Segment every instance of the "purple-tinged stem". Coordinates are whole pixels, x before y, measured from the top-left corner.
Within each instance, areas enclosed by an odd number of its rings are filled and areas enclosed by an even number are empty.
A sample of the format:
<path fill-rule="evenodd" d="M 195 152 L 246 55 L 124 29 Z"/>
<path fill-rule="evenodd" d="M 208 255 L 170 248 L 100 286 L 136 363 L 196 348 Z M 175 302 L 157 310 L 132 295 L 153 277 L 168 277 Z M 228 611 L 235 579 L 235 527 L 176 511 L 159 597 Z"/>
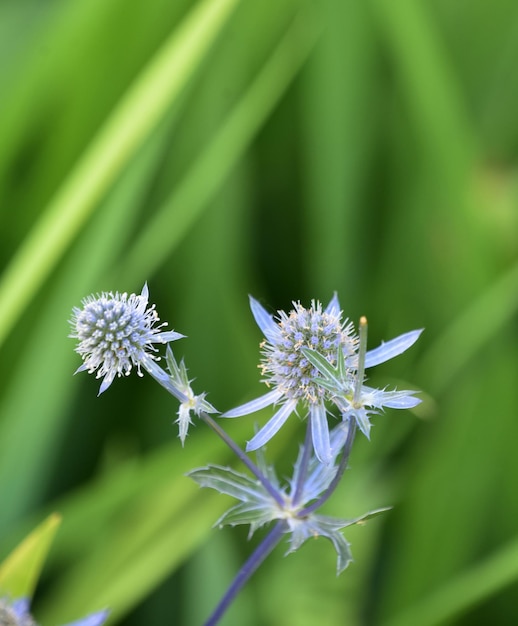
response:
<path fill-rule="evenodd" d="M 285 522 L 280 519 L 253 552 L 241 568 L 232 583 L 216 608 L 205 624 L 205 626 L 215 626 L 221 618 L 243 586 L 277 545 L 285 531 Z"/>
<path fill-rule="evenodd" d="M 285 505 L 285 501 L 281 494 L 277 491 L 271 483 L 257 466 L 248 456 L 210 416 L 210 415 L 202 411 L 199 416 L 227 445 L 257 478 L 272 497 L 279 505 L 283 509 Z"/>

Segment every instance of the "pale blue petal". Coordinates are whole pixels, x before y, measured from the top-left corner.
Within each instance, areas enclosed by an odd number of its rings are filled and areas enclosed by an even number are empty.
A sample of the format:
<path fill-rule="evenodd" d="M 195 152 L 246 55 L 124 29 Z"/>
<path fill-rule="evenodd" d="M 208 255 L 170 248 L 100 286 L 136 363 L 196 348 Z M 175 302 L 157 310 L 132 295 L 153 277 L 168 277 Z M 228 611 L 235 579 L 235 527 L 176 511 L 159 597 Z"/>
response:
<path fill-rule="evenodd" d="M 409 409 L 414 407 L 421 403 L 421 399 L 411 395 L 407 395 L 383 401 L 383 406 L 385 407 L 397 409 Z"/>
<path fill-rule="evenodd" d="M 23 618 L 29 614 L 29 608 L 30 604 L 28 598 L 20 598 L 15 600 L 11 603 L 11 607 L 15 613 L 18 618 Z"/>
<path fill-rule="evenodd" d="M 157 342 L 166 343 L 180 339 L 186 336 L 182 334 L 174 331 L 166 331 L 153 336 L 153 342 Z"/>
<path fill-rule="evenodd" d="M 377 348 L 367 352 L 365 358 L 365 367 L 368 368 L 382 363 L 399 355 L 408 349 L 416 342 L 423 330 L 424 329 L 419 329 L 401 335 L 394 339 L 382 344 Z"/>
<path fill-rule="evenodd" d="M 64 626 L 101 626 L 106 620 L 108 618 L 109 612 L 105 610 L 90 615 L 85 618 L 69 623 Z"/>
<path fill-rule="evenodd" d="M 257 324 L 270 343 L 274 344 L 281 340 L 281 334 L 278 326 L 275 322 L 272 315 L 269 314 L 260 303 L 251 296 L 249 296 L 251 310 Z"/>
<path fill-rule="evenodd" d="M 400 390 L 387 391 L 373 388 L 366 386 L 362 386 L 362 405 L 379 408 L 386 407 L 398 409 L 403 409 L 412 408 L 419 404 L 421 400 L 413 395 L 418 391 Z"/>
<path fill-rule="evenodd" d="M 246 451 L 253 451 L 265 445 L 281 428 L 296 408 L 297 400 L 292 399 L 286 402 L 258 433 L 247 443 Z"/>
<path fill-rule="evenodd" d="M 334 292 L 334 294 L 331 300 L 325 310 L 325 313 L 331 315 L 335 316 L 339 316 L 340 314 L 340 306 L 338 297 L 337 292 Z"/>
<path fill-rule="evenodd" d="M 144 315 L 149 301 L 149 290 L 145 282 L 141 292 L 137 299 L 138 304 L 136 310 L 140 315 Z M 129 297 L 132 298 L 133 294 Z"/>
<path fill-rule="evenodd" d="M 112 383 L 116 375 L 116 371 L 114 370 L 110 370 L 104 377 L 99 390 L 98 395 L 98 396 L 102 394 L 103 392 L 107 390 Z"/>
<path fill-rule="evenodd" d="M 333 463 L 326 465 L 320 462 L 315 459 L 310 462 L 307 476 L 304 485 L 304 494 L 303 501 L 306 503 L 318 497 L 329 485 L 336 474 L 337 468 L 334 464 L 336 458 L 343 448 L 350 428 L 350 420 L 345 420 L 339 424 L 330 431 L 330 445 L 332 453 Z M 298 479 L 298 466 L 297 464 L 293 481 L 294 485 Z M 297 462 L 299 465 L 300 458 Z"/>
<path fill-rule="evenodd" d="M 348 436 L 350 427 L 350 421 L 349 420 L 338 423 L 338 425 L 334 427 L 330 433 L 330 443 L 333 456 L 334 460 L 336 458 L 344 446 Z"/>
<path fill-rule="evenodd" d="M 315 453 L 320 462 L 326 465 L 330 464 L 334 459 L 331 447 L 330 440 L 329 430 L 325 408 L 323 404 L 315 404 L 310 406 L 311 431 Z"/>
<path fill-rule="evenodd" d="M 219 417 L 230 418 L 234 418 L 253 413 L 276 403 L 282 396 L 282 392 L 277 389 L 275 389 L 260 397 L 224 413 Z"/>

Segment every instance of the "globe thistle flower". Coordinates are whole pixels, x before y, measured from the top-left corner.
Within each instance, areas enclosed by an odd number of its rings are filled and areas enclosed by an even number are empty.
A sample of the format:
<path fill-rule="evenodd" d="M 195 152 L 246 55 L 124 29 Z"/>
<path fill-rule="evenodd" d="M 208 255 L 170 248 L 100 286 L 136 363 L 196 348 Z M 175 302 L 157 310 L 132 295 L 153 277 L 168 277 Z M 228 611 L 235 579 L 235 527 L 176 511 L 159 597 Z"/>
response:
<path fill-rule="evenodd" d="M 282 533 L 288 535 L 289 543 L 287 554 L 295 551 L 308 539 L 321 536 L 331 541 L 337 554 L 337 573 L 342 572 L 352 560 L 349 544 L 340 532 L 345 527 L 363 522 L 388 509 L 382 508 L 353 519 L 341 519 L 318 514 L 312 510 L 311 503 L 319 500 L 331 484 L 338 470 L 335 461 L 348 436 L 349 424 L 343 421 L 330 432 L 331 464 L 324 465 L 312 454 L 308 464 L 305 462 L 306 454 L 302 445 L 295 465 L 293 476 L 286 486 L 282 486 L 273 467 L 266 465 L 262 450 L 257 451 L 258 466 L 270 482 L 278 497 L 274 498 L 269 490 L 254 478 L 238 472 L 230 468 L 212 465 L 194 470 L 188 474 L 192 478 L 201 486 L 212 488 L 241 501 L 221 516 L 215 526 L 231 525 L 250 524 L 250 535 L 264 525 L 276 520 L 282 521 Z"/>
<path fill-rule="evenodd" d="M 0 626 L 38 626 L 37 622 L 34 620 L 29 611 L 29 602 L 26 598 L 22 598 L 12 601 L 5 598 L 0 598 Z M 100 626 L 105 623 L 108 616 L 108 611 L 100 611 L 74 622 L 68 624 L 65 626 Z"/>
<path fill-rule="evenodd" d="M 279 431 L 290 415 L 296 411 L 298 405 L 302 404 L 309 414 L 314 447 L 317 457 L 324 463 L 330 463 L 332 459 L 325 405 L 328 395 L 324 387 L 315 382 L 319 372 L 307 359 L 300 349 L 305 346 L 316 350 L 332 363 L 336 361 L 337 352 L 341 351 L 348 357 L 354 355 L 358 341 L 351 323 L 347 320 L 343 321 L 336 293 L 324 311 L 320 302 L 312 301 L 310 309 L 306 309 L 299 303 L 293 303 L 294 309 L 288 314 L 280 310 L 276 321 L 254 298 L 250 297 L 250 306 L 256 322 L 266 338 L 261 344 L 262 359 L 260 365 L 264 382 L 273 389 L 267 394 L 223 414 L 223 417 L 236 417 L 252 413 L 271 405 L 281 404 L 280 408 L 269 421 L 247 444 L 247 451 L 256 450 L 264 445 Z"/>
<path fill-rule="evenodd" d="M 294 303 L 294 309 L 288 314 L 280 310 L 276 319 L 270 314 L 251 296 L 250 305 L 255 321 L 266 337 L 261 344 L 262 359 L 260 367 L 266 384 L 273 388 L 268 393 L 223 414 L 222 417 L 232 418 L 250 414 L 271 405 L 281 405 L 267 424 L 247 443 L 247 451 L 256 450 L 264 445 L 277 433 L 287 420 L 301 405 L 308 413 L 315 453 L 320 462 L 328 464 L 332 459 L 326 403 L 335 401 L 336 393 L 323 383 L 320 369 L 308 358 L 306 350 L 311 350 L 332 367 L 343 364 L 342 380 L 347 380 L 353 390 L 357 377 L 359 339 L 350 320 L 343 320 L 338 298 L 336 293 L 324 310 L 319 302 L 312 301 L 310 309 L 306 309 L 299 303 Z M 420 331 L 413 331 L 364 354 L 366 368 L 395 357 L 412 345 L 418 338 Z"/>
<path fill-rule="evenodd" d="M 148 307 L 149 291 L 146 283 L 140 295 L 123 293 L 104 292 L 86 297 L 82 302 L 82 308 L 74 307 L 70 323 L 72 327 L 70 337 L 78 339 L 76 350 L 81 356 L 84 362 L 76 371 L 96 372 L 96 378 L 102 378 L 99 395 L 109 387 L 116 376 L 128 375 L 135 366 L 138 374 L 142 375 L 141 366 L 178 397 L 176 390 L 167 382 L 168 377 L 156 364 L 157 358 L 155 343 L 165 344 L 184 336 L 174 331 L 160 331 L 167 323 L 156 325 L 159 320 L 154 304 Z"/>

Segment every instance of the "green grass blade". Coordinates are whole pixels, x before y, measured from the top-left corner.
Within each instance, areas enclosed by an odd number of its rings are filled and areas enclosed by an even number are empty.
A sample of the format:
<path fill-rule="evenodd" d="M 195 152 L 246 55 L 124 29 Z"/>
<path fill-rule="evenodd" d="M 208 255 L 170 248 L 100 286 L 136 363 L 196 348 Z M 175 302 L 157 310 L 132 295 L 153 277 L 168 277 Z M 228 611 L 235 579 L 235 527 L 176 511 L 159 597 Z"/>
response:
<path fill-rule="evenodd" d="M 320 29 L 311 12 L 307 11 L 297 15 L 279 44 L 274 50 L 252 83 L 215 133 L 202 153 L 196 159 L 187 174 L 142 232 L 124 261 L 123 279 L 139 277 L 140 282 L 152 275 L 199 217 L 202 210 L 235 165 L 284 94 L 303 65 L 315 42 Z"/>
<path fill-rule="evenodd" d="M 31 598 L 36 586 L 48 552 L 61 521 L 60 515 L 52 514 L 24 539 L 0 565 L 0 594 L 7 594 L 13 598 Z"/>
<path fill-rule="evenodd" d="M 121 251 L 140 207 L 139 199 L 161 154 L 162 138 L 155 138 L 131 165 L 103 206 L 103 212 L 89 224 L 59 273 L 55 274 L 52 289 L 40 306 L 36 320 L 25 334 L 25 349 L 21 351 L 17 366 L 1 397 L 0 410 L 0 490 L 4 495 L 5 506 L 0 507 L 0 527 L 14 519 L 37 499 L 53 469 L 53 459 L 69 416 L 67 410 L 78 381 L 71 378 L 77 366 L 72 341 L 66 337 L 69 331 L 67 323 L 73 305 L 77 305 L 106 272 L 105 268 L 111 266 Z M 20 450 L 24 450 L 26 457 L 20 464 Z M 37 372 L 29 382 L 27 372 Z M 31 393 L 26 392 L 29 383 Z"/>
<path fill-rule="evenodd" d="M 453 384 L 462 369 L 476 354 L 483 346 L 488 344 L 516 314 L 518 307 L 518 265 L 514 265 L 500 277 L 488 288 L 462 313 L 458 316 L 435 342 L 421 360 L 418 368 L 420 379 L 428 381 L 429 386 L 437 393 L 443 392 L 449 384 Z M 448 354 L 448 360 L 443 362 L 443 354 Z"/>
<path fill-rule="evenodd" d="M 518 540 L 514 540 L 484 561 L 470 568 L 428 595 L 421 601 L 410 607 L 399 615 L 383 624 L 385 626 L 439 626 L 458 617 L 478 603 L 482 602 L 518 580 Z"/>
<path fill-rule="evenodd" d="M 193 10 L 142 72 L 133 86 L 108 120 L 46 209 L 6 270 L 0 282 L 0 343 L 4 340 L 19 314 L 38 290 L 102 197 L 135 152 L 160 121 L 208 52 L 211 45 L 239 0 L 203 0 Z"/>

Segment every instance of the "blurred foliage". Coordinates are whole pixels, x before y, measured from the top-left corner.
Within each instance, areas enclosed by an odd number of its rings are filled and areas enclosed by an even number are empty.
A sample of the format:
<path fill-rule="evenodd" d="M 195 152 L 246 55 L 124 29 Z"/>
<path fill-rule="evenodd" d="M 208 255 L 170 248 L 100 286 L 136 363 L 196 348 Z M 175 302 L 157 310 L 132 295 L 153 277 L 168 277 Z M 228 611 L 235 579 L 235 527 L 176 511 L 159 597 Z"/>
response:
<path fill-rule="evenodd" d="M 59 515 L 52 514 L 23 540 L 4 560 L 0 565 L 0 594 L 2 598 L 15 599 L 32 597 L 47 555 L 61 520 Z"/>
<path fill-rule="evenodd" d="M 221 624 L 274 625 L 340 624 L 378 626 L 517 623 L 518 457 L 516 314 L 518 303 L 518 4 L 512 0 L 347 0 L 280 0 L 273 2 L 226 0 L 75 0 L 4 0 L 0 5 L 0 337 L 0 559 L 52 510 L 64 516 L 33 604 L 43 624 L 59 623 L 109 604 L 114 624 L 200 624 L 254 545 L 239 531 L 210 529 L 229 501 L 200 490 L 183 475 L 198 464 L 232 462 L 222 444 L 197 423 L 182 450 L 172 423 L 177 407 L 150 378 L 117 380 L 100 399 L 94 377 L 72 375 L 79 363 L 67 334 L 71 308 L 92 291 L 139 291 L 146 280 L 160 316 L 189 338 L 173 345 L 213 404 L 223 411 L 258 393 L 258 332 L 248 311 L 248 292 L 274 311 L 314 298 L 327 302 L 335 289 L 349 318 L 369 317 L 370 346 L 413 328 L 427 328 L 416 348 L 373 374 L 376 384 L 414 385 L 423 389 L 424 404 L 416 414 L 378 416 L 370 444 L 358 438 L 346 479 L 328 506 L 331 513 L 349 517 L 393 503 L 394 510 L 364 527 L 348 530 L 356 563 L 336 579 L 333 550 L 321 539 L 285 559 L 276 551 L 250 583 Z M 290 441 L 302 431 L 296 419 L 268 452 L 290 467 Z M 240 443 L 253 432 L 253 417 L 224 424 Z"/>

